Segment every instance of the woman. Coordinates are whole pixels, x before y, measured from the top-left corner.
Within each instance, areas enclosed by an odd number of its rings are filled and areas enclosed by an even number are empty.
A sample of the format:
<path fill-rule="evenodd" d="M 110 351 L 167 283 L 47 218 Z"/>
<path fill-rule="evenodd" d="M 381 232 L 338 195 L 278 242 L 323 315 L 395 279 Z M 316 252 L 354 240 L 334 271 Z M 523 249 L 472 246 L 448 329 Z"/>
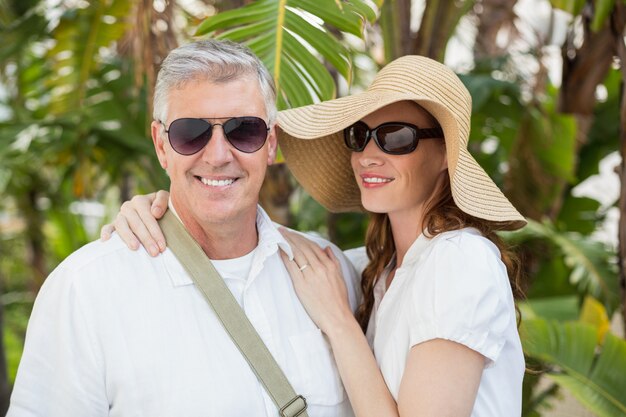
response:
<path fill-rule="evenodd" d="M 331 345 L 346 390 L 357 416 L 520 416 L 524 360 L 518 334 L 513 294 L 519 295 L 516 263 L 495 235 L 495 231 L 521 228 L 526 222 L 467 151 L 471 112 L 471 96 L 456 75 L 445 66 L 425 57 L 405 56 L 387 65 L 364 93 L 283 112 L 279 116 L 281 150 L 294 176 L 313 197 L 333 212 L 364 208 L 373 214 L 365 241 L 369 262 L 362 275 L 363 302 L 353 318 L 337 264 L 332 254 L 291 233 L 284 233 L 294 248 L 295 262 L 284 258 L 301 301 Z M 137 209 L 146 218 L 147 209 Z"/>

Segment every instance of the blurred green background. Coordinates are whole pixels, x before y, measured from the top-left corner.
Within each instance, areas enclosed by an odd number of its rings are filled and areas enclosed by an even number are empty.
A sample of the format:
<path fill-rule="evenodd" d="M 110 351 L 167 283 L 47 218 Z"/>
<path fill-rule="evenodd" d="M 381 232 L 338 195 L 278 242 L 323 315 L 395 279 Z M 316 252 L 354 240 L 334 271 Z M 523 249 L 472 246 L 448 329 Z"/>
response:
<path fill-rule="evenodd" d="M 5 412 L 20 356 L 27 322 L 35 295 L 50 271 L 71 252 L 99 236 L 99 230 L 131 195 L 167 188 L 167 178 L 155 159 L 150 134 L 152 89 L 160 63 L 170 49 L 195 37 L 220 37 L 246 43 L 262 58 L 276 79 L 280 109 L 299 106 L 363 90 L 381 66 L 400 55 L 421 54 L 446 63 L 459 74 L 473 96 L 474 115 L 469 149 L 529 221 L 529 227 L 503 237 L 516 246 L 523 260 L 526 300 L 518 301 L 524 316 L 520 329 L 529 369 L 524 386 L 524 416 L 547 416 L 566 392 L 591 416 L 626 416 L 626 344 L 624 340 L 626 236 L 626 172 L 622 161 L 626 152 L 626 77 L 626 0 L 385 0 L 229 0 L 0 0 L 0 330 L 3 335 L 0 356 L 0 416 Z M 304 230 L 316 230 L 346 249 L 362 245 L 367 218 L 364 214 L 329 214 L 300 189 L 283 163 L 272 167 L 262 190 L 262 203 L 274 220 Z"/>

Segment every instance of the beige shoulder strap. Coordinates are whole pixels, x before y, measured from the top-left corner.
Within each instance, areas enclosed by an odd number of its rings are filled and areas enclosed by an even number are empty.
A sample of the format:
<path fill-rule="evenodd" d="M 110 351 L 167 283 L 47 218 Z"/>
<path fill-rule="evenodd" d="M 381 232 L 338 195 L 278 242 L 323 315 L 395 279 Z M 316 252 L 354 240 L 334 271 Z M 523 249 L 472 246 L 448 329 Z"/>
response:
<path fill-rule="evenodd" d="M 306 399 L 301 395 L 297 395 L 277 363 L 239 305 L 203 250 L 187 231 L 175 215 L 169 209 L 159 222 L 167 242 L 168 247 L 178 259 L 192 278 L 196 286 L 204 296 L 222 323 L 224 327 L 278 408 L 281 417 L 308 417 Z"/>

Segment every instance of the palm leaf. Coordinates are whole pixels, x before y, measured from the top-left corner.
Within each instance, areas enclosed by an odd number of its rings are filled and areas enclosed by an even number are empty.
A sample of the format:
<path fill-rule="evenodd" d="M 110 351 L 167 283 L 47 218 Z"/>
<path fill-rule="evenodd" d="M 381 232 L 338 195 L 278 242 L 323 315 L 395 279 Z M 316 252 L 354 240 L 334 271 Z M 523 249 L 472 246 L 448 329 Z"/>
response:
<path fill-rule="evenodd" d="M 580 314 L 579 322 L 590 324 L 597 328 L 598 342 L 602 343 L 606 335 L 610 330 L 611 324 L 606 310 L 602 304 L 597 300 L 590 296 L 586 296 L 583 303 Z"/>
<path fill-rule="evenodd" d="M 54 72 L 55 76 L 49 80 L 49 87 L 53 93 L 51 111 L 56 114 L 61 114 L 76 109 L 80 109 L 87 94 L 92 76 L 99 68 L 103 60 L 101 56 L 101 48 L 107 48 L 112 46 L 113 42 L 121 38 L 127 26 L 127 17 L 132 3 L 120 0 L 99 0 L 91 2 L 88 8 L 70 10 L 62 17 L 57 27 L 53 30 L 52 35 L 56 42 L 55 46 L 48 52 L 48 60 L 53 63 Z"/>
<path fill-rule="evenodd" d="M 560 9 L 565 11 L 575 16 L 579 14 L 582 10 L 585 5 L 586 0 L 551 0 L 550 2 L 554 8 Z"/>
<path fill-rule="evenodd" d="M 591 22 L 591 29 L 595 32 L 601 30 L 606 23 L 615 5 L 616 0 L 595 0 L 593 3 L 593 10 L 594 10 Z M 563 10 L 575 16 L 582 14 L 586 3 L 586 0 L 550 0 L 553 7 Z"/>
<path fill-rule="evenodd" d="M 261 0 L 249 4 L 241 8 L 222 12 L 203 21 L 197 30 L 196 35 L 209 35 L 217 38 L 226 39 L 247 44 L 265 64 L 272 73 L 277 87 L 279 109 L 295 107 L 333 98 L 337 95 L 333 77 L 320 60 L 326 60 L 342 76 L 350 82 L 352 76 L 350 51 L 330 29 L 362 37 L 365 23 L 375 21 L 382 0 L 355 0 L 349 1 L 327 0 Z"/>
<path fill-rule="evenodd" d="M 568 295 L 564 296 L 560 296 L 537 298 L 530 298 L 517 304 L 522 314 L 523 320 L 537 318 L 552 319 L 562 321 L 575 320 L 580 316 L 579 297 L 576 295 Z"/>
<path fill-rule="evenodd" d="M 603 244 L 574 232 L 559 232 L 548 222 L 540 223 L 529 219 L 527 227 L 510 235 L 517 242 L 534 239 L 547 240 L 558 250 L 563 257 L 565 263 L 570 270 L 569 280 L 572 284 L 576 285 L 581 292 L 590 294 L 604 303 L 610 315 L 618 304 L 618 284 L 614 254 Z"/>
<path fill-rule="evenodd" d="M 47 21 L 44 16 L 42 1 L 36 0 L 22 1 L 16 0 L 8 1 L 2 0 L 0 3 L 0 37 L 3 41 L 0 45 L 0 68 L 9 62 L 8 58 L 12 58 L 24 52 L 24 47 L 32 40 L 42 36 L 46 31 Z"/>
<path fill-rule="evenodd" d="M 601 347 L 597 345 L 597 330 L 594 326 L 578 322 L 562 323 L 540 319 L 533 319 L 523 321 L 520 331 L 525 354 L 554 366 L 548 373 L 548 377 L 571 392 L 580 402 L 600 417 L 626 416 L 626 342 L 608 332 Z"/>

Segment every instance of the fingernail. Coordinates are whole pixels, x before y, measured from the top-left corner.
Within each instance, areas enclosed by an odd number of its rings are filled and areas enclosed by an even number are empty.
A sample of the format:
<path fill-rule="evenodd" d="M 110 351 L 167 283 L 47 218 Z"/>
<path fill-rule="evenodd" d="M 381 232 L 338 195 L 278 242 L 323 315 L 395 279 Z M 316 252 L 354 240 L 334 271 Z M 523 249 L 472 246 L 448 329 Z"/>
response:
<path fill-rule="evenodd" d="M 166 246 L 165 242 L 161 241 L 158 241 L 158 246 L 161 252 L 165 251 L 166 247 Z"/>
<path fill-rule="evenodd" d="M 150 250 L 149 250 L 151 255 L 153 256 L 157 256 L 159 254 L 159 250 L 157 246 L 153 244 L 153 245 L 150 246 Z"/>
<path fill-rule="evenodd" d="M 139 247 L 139 243 L 136 241 L 132 241 L 130 245 L 132 250 L 137 250 Z"/>

